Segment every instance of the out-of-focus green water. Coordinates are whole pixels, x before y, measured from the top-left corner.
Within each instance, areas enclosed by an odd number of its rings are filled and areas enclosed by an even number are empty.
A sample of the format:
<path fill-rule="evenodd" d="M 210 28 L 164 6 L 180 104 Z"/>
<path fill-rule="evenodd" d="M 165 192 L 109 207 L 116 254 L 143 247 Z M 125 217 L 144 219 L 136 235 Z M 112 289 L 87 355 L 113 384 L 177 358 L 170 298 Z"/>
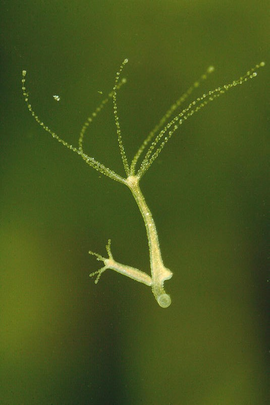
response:
<path fill-rule="evenodd" d="M 268 403 L 269 337 L 266 326 L 269 315 L 267 260 L 269 225 L 267 221 L 269 191 L 269 17 L 265 2 L 201 1 L 82 1 L 72 2 L 1 2 L 2 39 L 1 154 L 0 313 L 0 405 L 142 404 L 147 405 L 263 405 Z M 173 303 L 166 311 L 157 306 L 149 288 L 110 271 L 106 272 L 97 286 L 88 276 L 101 265 L 87 253 L 90 249 L 104 255 L 108 238 L 112 238 L 112 249 L 116 260 L 149 272 L 147 242 L 143 221 L 129 190 L 94 171 L 77 156 L 61 146 L 39 127 L 29 113 L 21 95 L 21 70 L 27 69 L 27 85 L 33 108 L 44 122 L 64 139 L 76 146 L 81 125 L 113 86 L 115 74 L 124 58 L 130 58 L 123 74 L 128 80 L 118 96 L 118 111 L 128 158 L 132 157 L 143 140 L 174 101 L 212 64 L 217 69 L 193 97 L 232 81 L 263 60 L 267 63 L 256 79 L 234 89 L 189 119 L 172 138 L 158 159 L 142 179 L 141 186 L 156 221 L 164 263 L 175 275 L 165 285 Z M 86 136 L 87 153 L 124 176 L 119 155 L 111 103 L 97 118 Z M 60 95 L 59 103 L 52 95 Z"/>

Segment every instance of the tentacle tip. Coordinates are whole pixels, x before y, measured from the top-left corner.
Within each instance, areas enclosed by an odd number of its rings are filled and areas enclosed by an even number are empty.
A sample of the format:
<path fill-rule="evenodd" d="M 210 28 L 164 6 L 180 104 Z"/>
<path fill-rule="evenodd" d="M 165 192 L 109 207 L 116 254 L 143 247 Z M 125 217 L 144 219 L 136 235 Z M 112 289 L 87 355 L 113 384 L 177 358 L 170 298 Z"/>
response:
<path fill-rule="evenodd" d="M 101 270 L 99 270 L 94 272 L 93 272 L 89 274 L 89 277 L 93 277 L 97 276 L 96 277 L 94 281 L 95 285 L 96 284 L 98 283 L 101 276 L 101 272 L 102 274 Z"/>

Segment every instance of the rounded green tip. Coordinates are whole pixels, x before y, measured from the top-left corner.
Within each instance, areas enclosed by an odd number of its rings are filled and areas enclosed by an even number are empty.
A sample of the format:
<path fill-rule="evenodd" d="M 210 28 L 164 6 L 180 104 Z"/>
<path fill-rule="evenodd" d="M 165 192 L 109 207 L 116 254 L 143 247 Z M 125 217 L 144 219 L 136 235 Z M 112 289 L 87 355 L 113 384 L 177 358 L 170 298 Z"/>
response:
<path fill-rule="evenodd" d="M 160 295 L 157 299 L 157 301 L 160 306 L 160 307 L 165 308 L 169 307 L 171 304 L 171 299 L 169 295 L 167 294 L 164 294 Z"/>

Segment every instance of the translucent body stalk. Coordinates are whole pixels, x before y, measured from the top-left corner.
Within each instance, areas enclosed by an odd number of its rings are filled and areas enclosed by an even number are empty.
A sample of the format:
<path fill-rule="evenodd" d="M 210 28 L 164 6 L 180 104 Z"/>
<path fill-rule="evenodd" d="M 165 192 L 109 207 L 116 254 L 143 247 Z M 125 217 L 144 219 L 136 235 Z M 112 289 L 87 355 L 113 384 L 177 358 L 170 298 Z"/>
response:
<path fill-rule="evenodd" d="M 171 278 L 173 274 L 169 269 L 164 266 L 161 254 L 159 243 L 158 235 L 155 223 L 152 215 L 139 186 L 139 180 L 137 176 L 129 176 L 126 181 L 128 186 L 129 187 L 138 206 L 144 221 L 146 229 L 149 249 L 149 253 L 151 273 L 152 284 L 151 285 L 153 293 L 159 305 L 164 308 L 168 307 L 171 303 L 171 299 L 169 295 L 165 293 L 163 285 L 165 281 Z"/>

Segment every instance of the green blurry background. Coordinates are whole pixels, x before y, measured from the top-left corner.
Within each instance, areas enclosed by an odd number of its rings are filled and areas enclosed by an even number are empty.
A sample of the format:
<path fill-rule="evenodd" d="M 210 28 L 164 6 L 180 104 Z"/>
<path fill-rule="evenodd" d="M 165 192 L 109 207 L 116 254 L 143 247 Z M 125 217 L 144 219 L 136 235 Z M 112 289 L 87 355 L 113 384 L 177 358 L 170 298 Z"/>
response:
<path fill-rule="evenodd" d="M 268 1 L 202 0 L 149 0 L 5 1 L 1 0 L 1 172 L 0 321 L 0 405 L 71 405 L 75 404 L 112 405 L 260 405 L 268 403 L 269 345 L 266 326 L 269 307 L 267 299 L 267 220 L 269 161 L 269 83 L 270 11 Z M 28 111 L 21 94 L 21 70 L 27 69 L 27 85 L 34 109 L 45 123 L 70 143 L 76 145 L 81 125 L 113 85 L 115 74 L 124 58 L 130 58 L 123 74 L 129 81 L 119 94 L 119 112 L 127 155 L 132 157 L 141 142 L 172 103 L 212 64 L 217 69 L 195 96 L 237 78 L 263 59 L 267 63 L 255 79 L 231 91 L 188 120 L 170 142 L 143 180 L 141 185 L 157 224 L 165 265 L 174 272 L 174 278 L 165 285 L 174 302 L 166 311 L 157 306 L 150 289 L 108 270 L 97 286 L 87 275 L 101 266 L 88 253 L 89 249 L 105 254 L 105 244 L 110 236 L 115 259 L 149 272 L 147 242 L 143 221 L 128 189 L 95 172 L 74 154 L 62 147 L 37 125 Z M 111 105 L 93 123 L 86 145 L 88 153 L 122 174 Z M 61 102 L 54 101 L 52 95 L 60 95 Z"/>

